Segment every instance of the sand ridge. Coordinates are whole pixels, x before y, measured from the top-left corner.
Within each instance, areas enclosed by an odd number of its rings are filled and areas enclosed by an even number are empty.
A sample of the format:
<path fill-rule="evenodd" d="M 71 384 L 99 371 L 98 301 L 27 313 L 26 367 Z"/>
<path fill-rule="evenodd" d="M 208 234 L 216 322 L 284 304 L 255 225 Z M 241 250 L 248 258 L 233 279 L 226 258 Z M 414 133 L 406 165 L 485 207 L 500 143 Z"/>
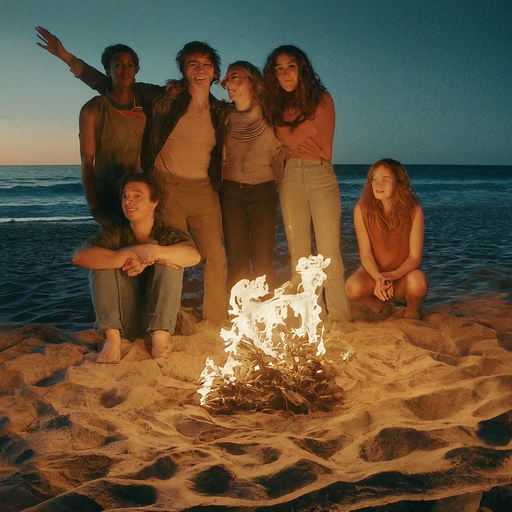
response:
<path fill-rule="evenodd" d="M 215 415 L 199 405 L 198 379 L 208 355 L 221 365 L 225 356 L 223 342 L 216 329 L 200 324 L 190 327 L 192 334 L 173 336 L 173 350 L 158 360 L 150 359 L 148 338 L 123 346 L 125 356 L 119 365 L 101 365 L 93 362 L 102 342 L 96 332 L 64 333 L 46 325 L 0 325 L 0 511 L 128 510 L 171 511 L 198 510 L 352 510 L 421 511 L 476 510 L 487 503 L 512 503 L 512 307 L 501 296 L 494 295 L 426 311 L 422 321 L 391 318 L 373 322 L 358 320 L 326 335 L 327 359 L 336 367 L 336 382 L 343 390 L 343 400 L 331 411 L 300 415 L 271 411 Z M 346 362 L 340 358 L 349 345 L 355 352 Z"/>

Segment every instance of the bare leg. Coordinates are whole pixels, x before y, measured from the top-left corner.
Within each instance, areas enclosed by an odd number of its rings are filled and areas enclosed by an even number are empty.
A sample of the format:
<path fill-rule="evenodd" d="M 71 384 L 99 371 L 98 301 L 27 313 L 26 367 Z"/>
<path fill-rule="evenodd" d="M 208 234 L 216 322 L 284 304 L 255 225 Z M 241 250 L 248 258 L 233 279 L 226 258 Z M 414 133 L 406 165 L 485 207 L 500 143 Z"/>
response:
<path fill-rule="evenodd" d="M 152 349 L 151 353 L 153 358 L 157 358 L 162 356 L 169 347 L 170 335 L 168 331 L 161 330 L 151 331 L 152 345 Z"/>
<path fill-rule="evenodd" d="M 361 267 L 352 275 L 348 278 L 345 285 L 347 296 L 351 299 L 367 307 L 375 313 L 380 313 L 387 303 L 382 301 L 374 295 L 375 282 L 371 276 Z"/>
<path fill-rule="evenodd" d="M 395 282 L 395 297 L 399 300 L 405 299 L 407 306 L 404 314 L 404 318 L 417 319 L 421 319 L 421 314 L 419 310 L 423 300 L 426 295 L 428 289 L 428 285 L 425 274 L 420 269 L 415 269 L 407 274 L 402 278 L 396 281 Z"/>
<path fill-rule="evenodd" d="M 409 301 L 408 300 L 406 309 L 404 314 L 404 318 L 416 319 L 420 320 L 421 318 L 421 313 L 419 312 L 419 308 L 421 304 L 421 301 Z"/>
<path fill-rule="evenodd" d="M 112 329 L 108 328 L 104 330 L 106 338 L 106 341 L 101 351 L 96 358 L 96 362 L 101 363 L 118 363 L 121 359 L 121 337 L 119 329 Z"/>

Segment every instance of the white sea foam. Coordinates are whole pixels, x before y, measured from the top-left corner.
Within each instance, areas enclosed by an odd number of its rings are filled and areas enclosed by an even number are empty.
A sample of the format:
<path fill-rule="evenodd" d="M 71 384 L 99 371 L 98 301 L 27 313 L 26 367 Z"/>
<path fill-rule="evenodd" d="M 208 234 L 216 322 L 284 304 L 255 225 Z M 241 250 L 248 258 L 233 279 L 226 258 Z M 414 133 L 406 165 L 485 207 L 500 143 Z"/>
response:
<path fill-rule="evenodd" d="M 53 217 L 35 217 L 13 218 L 0 218 L 0 223 L 7 223 L 11 222 L 15 223 L 34 222 L 60 222 L 65 221 L 69 222 L 90 220 L 91 221 L 93 220 L 91 216 L 80 216 L 74 217 L 58 216 Z"/>

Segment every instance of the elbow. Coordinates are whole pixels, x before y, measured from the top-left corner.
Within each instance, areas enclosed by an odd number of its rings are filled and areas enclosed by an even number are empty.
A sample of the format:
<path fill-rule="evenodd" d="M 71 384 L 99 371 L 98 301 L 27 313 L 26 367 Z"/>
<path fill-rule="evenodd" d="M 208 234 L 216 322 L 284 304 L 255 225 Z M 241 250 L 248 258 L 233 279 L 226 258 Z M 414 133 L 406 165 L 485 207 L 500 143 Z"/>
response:
<path fill-rule="evenodd" d="M 72 259 L 73 264 L 77 265 L 78 266 L 84 266 L 83 263 L 83 258 L 80 252 L 76 253 L 75 253 Z"/>
<path fill-rule="evenodd" d="M 190 250 L 187 256 L 187 265 L 184 266 L 188 267 L 195 266 L 201 262 L 201 256 L 200 254 L 195 247 L 190 247 Z"/>
<path fill-rule="evenodd" d="M 201 257 L 198 251 L 196 250 L 192 256 L 191 254 L 191 259 L 190 257 L 191 262 L 189 266 L 194 266 L 200 263 L 201 261 Z"/>

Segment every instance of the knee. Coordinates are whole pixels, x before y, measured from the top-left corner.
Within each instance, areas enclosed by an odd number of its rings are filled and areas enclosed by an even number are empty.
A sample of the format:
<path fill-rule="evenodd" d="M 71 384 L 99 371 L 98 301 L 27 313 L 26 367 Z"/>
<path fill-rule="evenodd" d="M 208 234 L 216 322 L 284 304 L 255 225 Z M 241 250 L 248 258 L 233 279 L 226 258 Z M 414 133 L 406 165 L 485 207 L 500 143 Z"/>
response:
<path fill-rule="evenodd" d="M 425 275 L 423 271 L 417 269 L 410 272 L 407 276 L 407 295 L 418 299 L 422 299 L 426 296 L 428 289 L 428 283 Z"/>
<path fill-rule="evenodd" d="M 363 291 L 359 281 L 354 276 L 350 276 L 347 280 L 345 284 L 345 290 L 347 295 L 349 299 L 357 299 L 363 297 Z"/>
<path fill-rule="evenodd" d="M 117 269 L 95 269 L 90 271 L 89 279 L 90 287 L 96 291 L 104 289 L 117 288 Z"/>
<path fill-rule="evenodd" d="M 153 266 L 153 273 L 154 279 L 159 280 L 182 280 L 184 271 L 182 268 L 178 269 L 166 265 L 155 263 Z"/>

